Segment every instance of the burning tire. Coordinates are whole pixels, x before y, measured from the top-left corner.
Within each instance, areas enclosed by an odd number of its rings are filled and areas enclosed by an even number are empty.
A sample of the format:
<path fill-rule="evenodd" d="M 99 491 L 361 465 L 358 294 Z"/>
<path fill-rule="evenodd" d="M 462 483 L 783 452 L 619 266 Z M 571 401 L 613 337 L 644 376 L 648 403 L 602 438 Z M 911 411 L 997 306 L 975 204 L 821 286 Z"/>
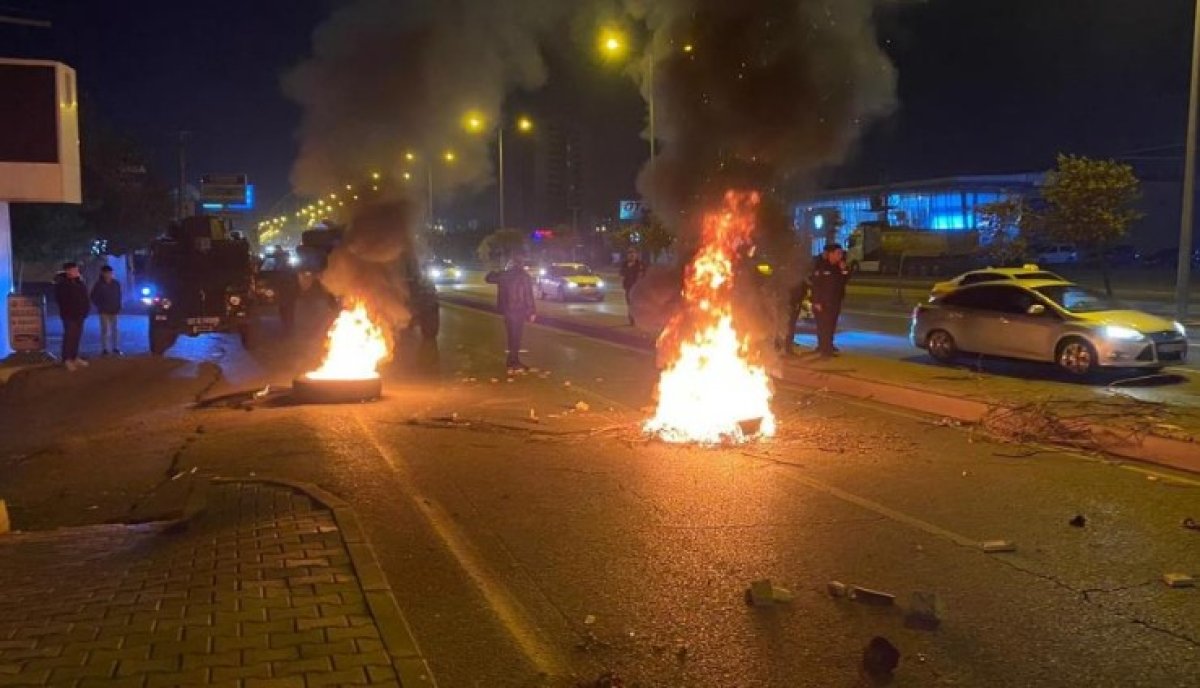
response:
<path fill-rule="evenodd" d="M 293 380 L 292 399 L 298 403 L 311 404 L 323 404 L 356 403 L 378 399 L 382 392 L 382 383 L 380 377 L 352 380 L 318 379 L 302 376 Z"/>

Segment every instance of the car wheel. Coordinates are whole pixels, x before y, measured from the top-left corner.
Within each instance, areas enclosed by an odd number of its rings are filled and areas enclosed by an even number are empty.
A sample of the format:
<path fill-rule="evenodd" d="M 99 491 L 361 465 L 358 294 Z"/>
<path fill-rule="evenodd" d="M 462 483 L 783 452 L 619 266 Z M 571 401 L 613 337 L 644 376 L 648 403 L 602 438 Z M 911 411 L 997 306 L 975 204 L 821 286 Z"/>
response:
<path fill-rule="evenodd" d="M 1059 345 L 1056 357 L 1056 362 L 1061 369 L 1075 376 L 1083 376 L 1089 374 L 1096 366 L 1097 355 L 1094 348 L 1085 340 L 1078 338 L 1073 338 L 1065 341 Z"/>
<path fill-rule="evenodd" d="M 952 335 L 948 332 L 944 330 L 934 330 L 927 335 L 926 344 L 926 348 L 932 357 L 941 362 L 949 362 L 954 360 L 958 355 L 959 351 Z"/>

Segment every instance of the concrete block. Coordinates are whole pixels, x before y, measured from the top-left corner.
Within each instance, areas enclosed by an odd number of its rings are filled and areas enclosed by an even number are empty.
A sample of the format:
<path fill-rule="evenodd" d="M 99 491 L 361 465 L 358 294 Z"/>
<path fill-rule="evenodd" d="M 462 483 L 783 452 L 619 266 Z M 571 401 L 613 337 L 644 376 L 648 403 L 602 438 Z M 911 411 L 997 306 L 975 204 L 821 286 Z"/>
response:
<path fill-rule="evenodd" d="M 1166 573 L 1163 577 L 1163 581 L 1168 587 L 1175 588 L 1188 588 L 1195 587 L 1195 578 L 1189 574 L 1179 573 Z"/>
<path fill-rule="evenodd" d="M 827 593 L 832 597 L 837 598 L 846 597 L 848 592 L 847 584 L 837 581 L 831 581 L 827 583 Z"/>

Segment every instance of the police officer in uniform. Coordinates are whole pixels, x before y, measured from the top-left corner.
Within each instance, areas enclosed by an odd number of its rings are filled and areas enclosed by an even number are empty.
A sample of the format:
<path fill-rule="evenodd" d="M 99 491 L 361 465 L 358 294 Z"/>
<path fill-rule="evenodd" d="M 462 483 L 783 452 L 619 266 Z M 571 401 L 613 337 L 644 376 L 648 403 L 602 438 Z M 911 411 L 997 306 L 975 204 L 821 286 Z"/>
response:
<path fill-rule="evenodd" d="M 824 357 L 835 356 L 837 349 L 833 341 L 850 273 L 846 263 L 844 250 L 838 243 L 827 244 L 822 254 L 815 262 L 810 279 L 812 307 L 817 330 L 817 353 Z"/>

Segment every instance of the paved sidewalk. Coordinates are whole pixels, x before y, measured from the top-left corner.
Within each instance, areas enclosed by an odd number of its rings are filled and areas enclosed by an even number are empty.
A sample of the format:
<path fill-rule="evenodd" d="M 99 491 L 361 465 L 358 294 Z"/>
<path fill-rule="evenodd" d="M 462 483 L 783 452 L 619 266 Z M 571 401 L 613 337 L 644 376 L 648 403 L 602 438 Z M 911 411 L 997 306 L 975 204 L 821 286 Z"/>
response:
<path fill-rule="evenodd" d="M 97 526 L 0 537 L 0 685 L 165 687 L 199 685 L 308 687 L 342 685 L 400 685 L 351 563 L 347 548 L 331 512 L 291 489 L 266 485 L 234 483 L 211 487 L 208 510 L 178 533 L 164 524 Z"/>

